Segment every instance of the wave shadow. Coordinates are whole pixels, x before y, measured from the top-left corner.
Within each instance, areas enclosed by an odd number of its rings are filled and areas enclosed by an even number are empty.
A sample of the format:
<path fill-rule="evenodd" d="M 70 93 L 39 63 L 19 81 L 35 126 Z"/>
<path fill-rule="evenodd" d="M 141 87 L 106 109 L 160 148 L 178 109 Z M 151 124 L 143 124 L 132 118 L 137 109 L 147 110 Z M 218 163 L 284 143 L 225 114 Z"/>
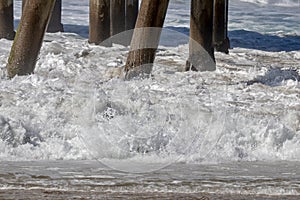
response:
<path fill-rule="evenodd" d="M 228 33 L 231 45 L 231 48 L 238 48 L 236 47 L 244 48 L 260 50 L 273 52 L 288 51 L 286 52 L 295 51 L 299 51 L 300 49 L 300 36 L 287 35 L 282 37 L 274 35 L 268 34 L 262 34 L 257 32 L 245 30 L 241 29 L 243 30 L 237 30 L 229 31 Z M 166 27 L 166 28 L 183 33 L 184 34 L 189 35 L 189 28 L 185 27 Z"/>
<path fill-rule="evenodd" d="M 238 30 L 229 31 L 228 33 L 230 41 L 231 48 L 243 48 L 260 50 L 272 52 L 277 52 L 284 51 L 288 52 L 293 51 L 300 51 L 300 36 L 295 35 L 286 35 L 281 37 L 279 36 L 268 34 L 262 34 L 254 31 L 250 31 L 242 29 Z M 79 35 L 84 38 L 89 38 L 89 26 L 85 25 L 67 24 L 63 24 L 65 32 L 74 33 Z M 182 44 L 186 44 L 186 39 L 182 40 L 178 40 L 175 38 L 162 34 L 162 38 L 166 38 L 166 40 L 162 39 L 165 46 L 172 46 L 174 47 Z M 186 27 L 180 27 L 168 26 L 163 28 L 169 29 L 173 31 L 176 31 L 185 35 L 189 36 L 190 29 Z M 15 28 L 19 24 L 20 20 L 15 20 Z"/>
<path fill-rule="evenodd" d="M 300 36 L 294 36 L 290 35 L 282 36 L 282 37 L 274 35 L 266 34 L 262 34 L 257 32 L 244 30 L 236 30 L 232 31 L 229 31 L 229 37 L 231 42 L 231 46 L 234 47 L 239 47 L 244 48 L 261 50 L 265 51 L 276 52 L 284 51 L 288 52 L 293 51 L 299 51 L 300 49 Z"/>

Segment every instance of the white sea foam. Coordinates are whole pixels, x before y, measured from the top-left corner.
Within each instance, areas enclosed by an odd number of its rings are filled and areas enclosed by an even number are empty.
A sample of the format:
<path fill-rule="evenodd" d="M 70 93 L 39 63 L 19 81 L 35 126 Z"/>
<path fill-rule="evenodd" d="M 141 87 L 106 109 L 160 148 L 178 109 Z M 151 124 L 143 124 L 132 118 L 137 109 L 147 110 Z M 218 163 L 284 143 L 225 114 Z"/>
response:
<path fill-rule="evenodd" d="M 273 5 L 277 6 L 290 7 L 300 6 L 300 4 L 299 0 L 239 0 L 239 1 L 252 3 L 265 6 L 266 5 L 271 6 L 275 6 Z"/>
<path fill-rule="evenodd" d="M 232 37 L 232 42 L 235 48 L 231 50 L 230 55 L 216 54 L 218 66 L 216 72 L 210 73 L 180 72 L 187 58 L 188 46 L 184 44 L 165 47 L 160 46 L 152 79 L 125 82 L 116 78 L 110 79 L 116 67 L 124 64 L 128 48 L 118 45 L 108 48 L 88 44 L 87 39 L 77 35 L 85 32 L 88 21 L 88 2 L 72 3 L 63 0 L 65 7 L 63 21 L 68 24 L 76 24 L 83 28 L 84 32 L 47 34 L 36 68 L 35 74 L 25 77 L 16 77 L 10 81 L 6 77 L 5 65 L 10 48 L 11 42 L 2 39 L 0 50 L 0 160 L 81 159 L 122 159 L 139 162 L 145 161 L 152 162 L 204 162 L 269 160 L 271 161 L 286 160 L 300 161 L 299 80 L 292 74 L 282 74 L 279 70 L 293 69 L 299 72 L 299 31 L 283 24 L 283 30 L 289 33 L 296 33 L 293 46 L 289 46 L 282 51 L 275 49 L 254 49 L 263 46 L 272 46 L 272 39 L 255 41 L 254 34 L 249 33 L 247 40 L 241 35 Z M 256 14 L 254 10 L 243 16 L 236 8 L 245 3 L 234 1 L 231 8 L 231 28 L 238 30 L 249 28 L 246 21 L 252 21 Z M 188 14 L 179 18 L 174 8 L 168 15 L 166 26 L 185 33 L 188 21 Z M 264 26 L 260 33 L 269 32 L 278 33 L 282 26 L 270 27 L 262 22 L 259 27 L 255 27 L 257 22 L 253 22 L 254 31 Z M 282 45 L 291 39 L 280 34 Z M 295 22 L 298 14 L 290 12 L 291 22 Z M 139 134 L 140 140 L 131 139 L 131 132 Z M 272 73 L 268 74 L 270 69 L 281 69 Z M 84 21 L 78 22 L 75 16 Z M 181 35 L 178 41 L 187 36 Z M 184 10 L 188 13 L 188 5 Z M 270 4 L 272 1 L 262 1 Z M 164 133 L 158 135 L 159 130 Z M 104 143 L 98 145 L 99 140 Z M 172 44 L 171 40 L 165 42 Z"/>

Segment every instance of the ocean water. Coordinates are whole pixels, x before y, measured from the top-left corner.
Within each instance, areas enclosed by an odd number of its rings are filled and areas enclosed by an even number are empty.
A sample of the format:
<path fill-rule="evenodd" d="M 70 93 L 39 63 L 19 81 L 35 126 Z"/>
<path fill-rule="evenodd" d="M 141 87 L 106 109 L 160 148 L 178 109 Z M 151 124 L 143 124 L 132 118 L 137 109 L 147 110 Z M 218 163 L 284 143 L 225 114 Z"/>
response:
<path fill-rule="evenodd" d="M 63 1 L 63 21 L 65 33 L 46 34 L 34 75 L 7 80 L 5 67 L 12 42 L 2 39 L 0 44 L 0 199 L 7 199 L 31 199 L 37 199 L 41 196 L 52 199 L 84 198 L 88 199 L 115 198 L 130 198 L 135 194 L 137 199 L 169 199 L 173 198 L 200 199 L 298 199 L 300 191 L 300 89 L 299 85 L 300 53 L 299 0 L 231 0 L 229 7 L 229 33 L 231 44 L 230 55 L 216 53 L 217 72 L 182 72 L 188 55 L 189 13 L 189 1 L 171 0 L 152 76 L 148 79 L 125 81 L 119 78 L 120 68 L 124 64 L 129 48 L 116 44 L 109 48 L 88 44 L 88 1 Z M 19 24 L 21 1 L 15 1 L 15 24 Z M 125 32 L 115 38 L 125 38 Z"/>

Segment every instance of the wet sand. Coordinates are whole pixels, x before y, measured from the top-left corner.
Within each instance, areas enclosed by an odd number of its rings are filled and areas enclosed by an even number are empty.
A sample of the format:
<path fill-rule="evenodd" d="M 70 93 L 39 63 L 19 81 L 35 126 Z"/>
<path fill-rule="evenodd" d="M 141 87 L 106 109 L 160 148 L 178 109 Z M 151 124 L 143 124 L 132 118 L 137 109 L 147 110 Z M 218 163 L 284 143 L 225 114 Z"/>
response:
<path fill-rule="evenodd" d="M 250 200 L 254 199 L 259 200 L 296 200 L 300 199 L 299 193 L 300 189 L 299 162 L 277 162 L 273 163 L 259 162 L 243 162 L 227 164 L 204 165 L 194 164 L 175 164 L 163 169 L 150 173 L 126 173 L 110 169 L 95 161 L 50 161 L 28 162 L 0 162 L 0 200 L 20 200 L 26 199 L 33 200 L 48 199 L 52 200 L 69 199 L 126 199 L 130 200 L 157 199 L 189 199 L 212 200 L 216 199 L 227 200 Z"/>
<path fill-rule="evenodd" d="M 111 200 L 119 199 L 142 200 L 148 200 L 153 199 L 162 200 L 173 199 L 196 200 L 255 200 L 299 200 L 300 197 L 291 195 L 283 196 L 277 196 L 255 195 L 247 195 L 225 194 L 218 194 L 196 193 L 192 194 L 186 193 L 133 193 L 121 193 L 117 192 L 107 193 L 102 193 L 90 191 L 83 192 L 69 191 L 60 191 L 38 190 L 2 190 L 0 193 L 0 199 L 5 200 L 29 199 L 31 200 L 46 199 L 57 200 L 78 199 L 82 200 L 91 199 L 113 199 Z"/>

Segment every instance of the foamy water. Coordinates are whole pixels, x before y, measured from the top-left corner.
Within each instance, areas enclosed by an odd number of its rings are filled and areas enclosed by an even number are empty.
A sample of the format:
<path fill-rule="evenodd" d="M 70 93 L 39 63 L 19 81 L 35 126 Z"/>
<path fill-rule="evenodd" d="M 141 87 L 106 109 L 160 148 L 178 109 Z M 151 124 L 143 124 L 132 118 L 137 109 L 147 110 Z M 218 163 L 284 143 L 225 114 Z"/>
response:
<path fill-rule="evenodd" d="M 153 74 L 150 79 L 125 81 L 114 77 L 119 73 L 118 67 L 124 65 L 128 48 L 117 44 L 110 48 L 92 45 L 87 43 L 88 25 L 88 1 L 64 1 L 63 21 L 66 31 L 72 31 L 76 33 L 63 33 L 47 34 L 39 57 L 34 75 L 7 80 L 5 67 L 12 41 L 0 40 L 0 158 L 3 167 L 1 177 L 1 190 L 22 188 L 6 181 L 6 174 L 13 173 L 11 179 L 15 179 L 21 165 L 30 165 L 31 161 L 44 161 L 33 174 L 43 174 L 48 165 L 64 165 L 53 160 L 76 161 L 65 166 L 81 171 L 86 171 L 87 181 L 92 181 L 92 188 L 97 188 L 101 178 L 93 182 L 98 173 L 92 170 L 103 164 L 116 170 L 134 172 L 147 172 L 168 168 L 158 174 L 150 173 L 150 179 L 159 179 L 168 169 L 183 180 L 173 180 L 160 190 L 161 185 L 154 180 L 154 186 L 147 186 L 145 190 L 140 189 L 145 186 L 129 187 L 125 192 L 130 190 L 147 192 L 151 191 L 193 193 L 202 192 L 243 194 L 282 195 L 299 195 L 299 174 L 300 148 L 299 65 L 300 57 L 299 18 L 297 1 L 245 1 L 231 0 L 230 5 L 230 17 L 229 30 L 232 48 L 229 55 L 216 53 L 217 72 L 182 72 L 188 55 L 188 38 L 189 6 L 187 1 L 171 1 L 164 32 L 158 52 Z M 197 173 L 199 164 L 206 164 L 208 169 L 215 164 L 205 180 L 202 172 Z M 55 191 L 59 184 L 65 190 L 74 190 L 73 186 L 64 188 L 65 178 L 60 182 L 52 183 Z M 195 176 L 195 180 L 184 182 L 191 179 L 184 168 L 190 167 Z M 94 163 L 85 168 L 84 160 L 98 160 L 101 164 Z M 51 185 L 56 172 L 62 170 L 57 168 L 49 172 Z M 16 23 L 20 14 L 20 1 L 16 1 Z M 85 184 L 81 179 L 72 174 L 74 181 L 78 181 L 79 188 Z M 228 167 L 229 171 L 222 172 L 222 165 L 229 162 L 234 163 Z M 28 166 L 23 174 L 28 176 L 35 167 Z M 234 173 L 237 169 L 242 171 L 248 166 L 244 174 Z M 114 190 L 120 192 L 117 186 L 104 191 Z M 256 171 L 256 162 L 259 162 L 260 171 Z M 10 172 L 4 168 L 9 168 L 15 172 Z M 125 182 L 133 180 L 127 177 Z M 108 179 L 108 183 L 117 184 Z"/>

